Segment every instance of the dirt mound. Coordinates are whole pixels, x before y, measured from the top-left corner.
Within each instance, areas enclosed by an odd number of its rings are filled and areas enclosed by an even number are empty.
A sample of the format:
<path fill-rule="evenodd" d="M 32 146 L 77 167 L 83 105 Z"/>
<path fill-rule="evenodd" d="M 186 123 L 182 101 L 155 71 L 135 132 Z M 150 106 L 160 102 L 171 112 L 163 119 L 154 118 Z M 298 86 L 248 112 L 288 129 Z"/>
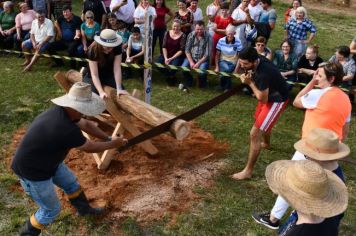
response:
<path fill-rule="evenodd" d="M 177 214 L 188 208 L 193 200 L 199 198 L 194 192 L 194 188 L 201 187 L 206 187 L 212 184 L 211 177 L 224 165 L 224 161 L 220 159 L 224 151 L 228 148 L 227 144 L 218 143 L 211 134 L 193 125 L 189 137 L 182 141 L 178 141 L 167 134 L 163 134 L 154 138 L 152 142 L 159 150 L 158 155 L 152 157 L 137 146 L 116 155 L 110 166 L 106 171 L 98 170 L 96 163 L 92 155 L 75 150 L 71 151 L 64 162 L 74 171 L 88 198 L 92 205 L 97 206 L 105 205 L 109 207 L 108 214 L 104 217 L 117 221 L 130 215 L 142 223 L 163 217 L 168 214 L 174 218 Z M 20 129 L 14 136 L 13 145 L 16 146 L 24 133 L 24 129 Z M 59 191 L 63 204 L 69 207 L 67 200 L 63 193 Z M 147 129 L 142 123 L 140 129 Z"/>

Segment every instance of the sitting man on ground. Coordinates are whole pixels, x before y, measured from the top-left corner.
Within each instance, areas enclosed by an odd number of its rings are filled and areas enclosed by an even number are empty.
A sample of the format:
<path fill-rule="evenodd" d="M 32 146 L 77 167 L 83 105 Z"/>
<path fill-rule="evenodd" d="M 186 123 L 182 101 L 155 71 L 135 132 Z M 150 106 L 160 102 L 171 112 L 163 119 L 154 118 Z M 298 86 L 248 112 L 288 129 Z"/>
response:
<path fill-rule="evenodd" d="M 35 53 L 31 60 L 31 56 L 25 53 L 25 61 L 23 64 L 25 67 L 23 71 L 25 72 L 30 70 L 34 64 L 38 59 L 40 53 L 44 53 L 48 48 L 49 42 L 53 40 L 54 36 L 54 27 L 52 21 L 45 17 L 45 12 L 39 11 L 36 15 L 37 19 L 32 22 L 30 33 L 30 39 L 28 39 L 22 43 L 22 48 L 23 52 L 30 52 L 34 49 Z"/>
<path fill-rule="evenodd" d="M 68 94 L 51 100 L 56 105 L 40 114 L 29 127 L 16 152 L 11 166 L 16 175 L 17 175 L 24 190 L 40 208 L 34 213 L 21 229 L 20 235 L 39 235 L 44 227 L 52 223 L 59 214 L 61 209 L 60 201 L 56 193 L 55 185 L 64 191 L 68 197 L 70 202 L 76 209 L 79 215 L 93 215 L 100 214 L 105 210 L 102 208 L 92 208 L 89 203 L 82 189 L 77 180 L 77 178 L 63 162 L 70 149 L 75 148 L 85 152 L 94 153 L 102 152 L 105 150 L 122 146 L 128 141 L 120 137 L 109 137 L 106 133 L 96 126 L 93 122 L 83 118 L 83 115 L 88 116 L 94 116 L 98 115 L 105 110 L 105 103 L 99 96 L 91 92 L 91 85 L 82 82 L 78 82 L 73 85 Z M 95 141 L 87 140 L 83 135 L 81 130 L 97 138 L 103 141 Z"/>

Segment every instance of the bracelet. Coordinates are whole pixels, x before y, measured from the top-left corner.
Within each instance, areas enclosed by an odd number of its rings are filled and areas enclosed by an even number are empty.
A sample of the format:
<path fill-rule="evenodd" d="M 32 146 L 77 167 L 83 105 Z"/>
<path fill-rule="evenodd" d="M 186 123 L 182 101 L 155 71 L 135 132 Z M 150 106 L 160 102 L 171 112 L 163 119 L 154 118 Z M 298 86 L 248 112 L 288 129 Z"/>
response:
<path fill-rule="evenodd" d="M 107 136 L 106 141 L 112 141 L 112 136 Z"/>

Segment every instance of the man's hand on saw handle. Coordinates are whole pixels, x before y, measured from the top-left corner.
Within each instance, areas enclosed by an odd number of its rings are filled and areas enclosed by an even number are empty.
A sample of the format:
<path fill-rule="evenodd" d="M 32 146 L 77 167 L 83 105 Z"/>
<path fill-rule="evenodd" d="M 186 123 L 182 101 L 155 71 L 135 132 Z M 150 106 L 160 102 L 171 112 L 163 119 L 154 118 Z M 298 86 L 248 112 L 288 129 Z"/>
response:
<path fill-rule="evenodd" d="M 128 142 L 127 138 L 126 140 L 122 135 L 118 136 L 113 136 L 112 138 L 112 142 L 115 142 L 116 145 L 114 146 L 119 147 L 126 145 Z"/>

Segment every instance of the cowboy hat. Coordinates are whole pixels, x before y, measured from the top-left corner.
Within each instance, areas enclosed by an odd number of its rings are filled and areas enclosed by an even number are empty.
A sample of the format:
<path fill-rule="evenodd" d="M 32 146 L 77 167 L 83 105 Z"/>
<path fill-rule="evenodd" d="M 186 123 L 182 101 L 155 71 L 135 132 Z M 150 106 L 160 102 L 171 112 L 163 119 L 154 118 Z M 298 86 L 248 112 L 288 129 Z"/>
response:
<path fill-rule="evenodd" d="M 94 40 L 101 45 L 107 47 L 115 47 L 121 44 L 122 43 L 122 39 L 121 36 L 117 35 L 117 33 L 111 29 L 105 29 L 101 31 L 100 36 L 96 35 L 95 37 L 94 35 Z"/>
<path fill-rule="evenodd" d="M 67 94 L 57 98 L 50 100 L 55 104 L 62 107 L 69 107 L 85 115 L 90 116 L 95 116 L 101 113 L 105 110 L 105 102 L 96 94 L 91 91 L 91 85 L 83 82 L 77 82 L 72 86 Z"/>
<path fill-rule="evenodd" d="M 279 160 L 281 161 L 276 161 L 267 166 L 265 175 L 268 185 L 273 192 L 281 196 L 292 206 L 297 210 L 305 214 L 312 214 L 316 216 L 327 218 L 340 214 L 346 210 L 348 202 L 348 194 L 346 186 L 339 177 L 330 171 L 323 169 L 318 163 L 308 160 L 302 160 L 298 161 L 290 160 Z"/>
<path fill-rule="evenodd" d="M 346 157 L 349 155 L 350 151 L 349 147 L 345 144 L 340 142 L 336 133 L 330 130 L 321 128 L 316 128 L 311 130 L 305 139 L 300 140 L 294 144 L 296 150 L 313 159 L 323 161 L 328 161 L 341 159 Z"/>

